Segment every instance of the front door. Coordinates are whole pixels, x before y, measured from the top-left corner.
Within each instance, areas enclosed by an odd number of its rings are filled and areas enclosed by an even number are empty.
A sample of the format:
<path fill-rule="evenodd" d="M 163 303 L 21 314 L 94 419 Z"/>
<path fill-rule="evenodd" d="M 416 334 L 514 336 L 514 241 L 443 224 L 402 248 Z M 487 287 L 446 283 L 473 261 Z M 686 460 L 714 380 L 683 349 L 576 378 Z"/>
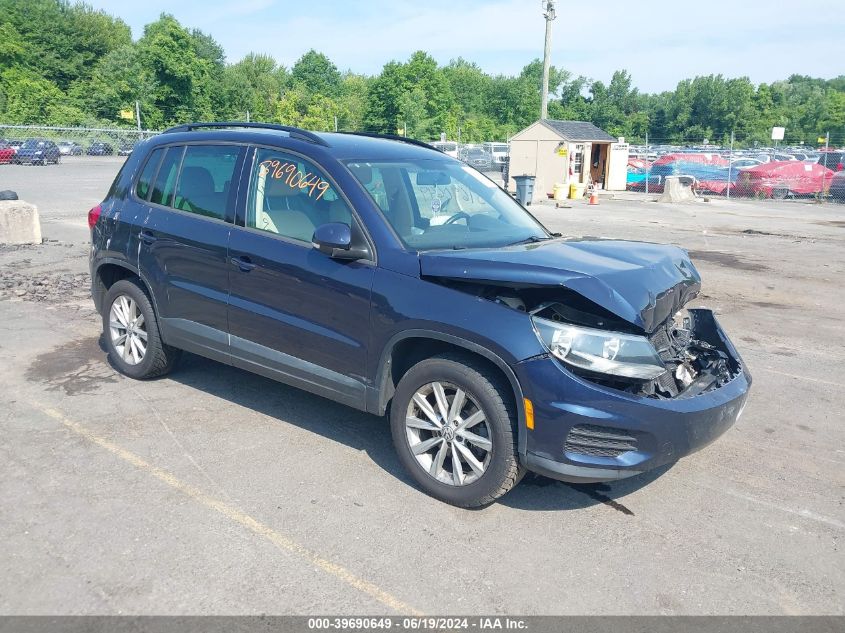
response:
<path fill-rule="evenodd" d="M 153 292 L 164 342 L 220 360 L 228 361 L 227 307 L 229 274 L 228 245 L 233 221 L 237 187 L 230 186 L 239 178 L 239 159 L 246 149 L 235 145 L 189 145 L 168 147 L 161 158 L 153 183 L 146 195 L 149 212 L 145 223 L 140 228 L 139 269 Z"/>
<path fill-rule="evenodd" d="M 232 231 L 229 248 L 230 262 L 229 332 L 233 362 L 245 368 L 363 409 L 365 395 L 367 342 L 369 334 L 370 302 L 374 265 L 372 261 L 339 261 L 317 251 L 310 244 L 315 228 L 327 222 L 357 222 L 347 202 L 323 171 L 304 158 L 278 150 L 256 149 L 247 166 L 248 191 L 244 215 Z"/>

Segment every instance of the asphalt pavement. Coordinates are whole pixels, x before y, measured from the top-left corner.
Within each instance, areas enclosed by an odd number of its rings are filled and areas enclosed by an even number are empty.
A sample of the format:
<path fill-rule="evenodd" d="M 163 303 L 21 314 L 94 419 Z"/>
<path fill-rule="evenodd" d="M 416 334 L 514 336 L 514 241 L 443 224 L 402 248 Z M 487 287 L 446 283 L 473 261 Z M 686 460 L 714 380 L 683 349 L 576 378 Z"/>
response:
<path fill-rule="evenodd" d="M 844 614 L 845 577 L 845 426 L 842 280 L 845 273 L 845 204 L 719 200 L 667 206 L 636 195 L 603 196 L 596 207 L 580 201 L 534 204 L 530 209 L 553 230 L 578 235 L 670 242 L 688 248 L 705 281 L 695 305 L 713 307 L 755 376 L 750 401 L 739 423 L 717 442 L 672 466 L 637 478 L 604 485 L 572 486 L 531 475 L 499 503 L 471 512 L 437 502 L 416 489 L 395 458 L 385 420 L 196 356 L 188 356 L 169 377 L 143 383 L 123 377 L 109 365 L 99 339 L 102 326 L 88 296 L 86 211 L 103 197 L 123 159 L 81 157 L 48 167 L 0 165 L 0 189 L 13 189 L 40 208 L 44 245 L 0 248 L 0 539 L 0 614 L 23 614 Z"/>

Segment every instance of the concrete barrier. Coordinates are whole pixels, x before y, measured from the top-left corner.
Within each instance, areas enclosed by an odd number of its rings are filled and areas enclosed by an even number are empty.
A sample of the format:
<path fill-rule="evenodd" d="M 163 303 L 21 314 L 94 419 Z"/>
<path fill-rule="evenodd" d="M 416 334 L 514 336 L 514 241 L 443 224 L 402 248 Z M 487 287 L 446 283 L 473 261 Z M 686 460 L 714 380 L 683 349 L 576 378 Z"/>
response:
<path fill-rule="evenodd" d="M 694 183 L 694 179 L 688 176 L 667 176 L 664 180 L 664 193 L 658 198 L 658 202 L 669 202 L 674 203 L 695 200 L 695 194 L 692 188 Z"/>
<path fill-rule="evenodd" d="M 0 201 L 0 244 L 41 244 L 42 238 L 39 215 L 36 206 L 19 200 Z"/>

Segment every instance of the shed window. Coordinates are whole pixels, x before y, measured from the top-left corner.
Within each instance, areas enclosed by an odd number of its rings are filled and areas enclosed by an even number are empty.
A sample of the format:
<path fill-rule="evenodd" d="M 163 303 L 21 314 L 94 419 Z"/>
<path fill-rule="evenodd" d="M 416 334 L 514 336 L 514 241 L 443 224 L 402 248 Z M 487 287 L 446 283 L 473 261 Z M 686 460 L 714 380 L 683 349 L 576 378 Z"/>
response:
<path fill-rule="evenodd" d="M 573 165 L 574 174 L 581 175 L 583 170 L 583 165 L 584 145 L 582 144 L 575 145 L 574 160 L 574 167 Z"/>

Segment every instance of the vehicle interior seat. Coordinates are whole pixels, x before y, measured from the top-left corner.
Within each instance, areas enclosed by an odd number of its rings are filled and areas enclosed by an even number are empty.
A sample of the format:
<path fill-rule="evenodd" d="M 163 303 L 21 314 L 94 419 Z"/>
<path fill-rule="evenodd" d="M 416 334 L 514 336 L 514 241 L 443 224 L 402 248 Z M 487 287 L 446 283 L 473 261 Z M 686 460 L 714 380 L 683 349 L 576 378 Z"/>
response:
<path fill-rule="evenodd" d="M 400 171 L 396 168 L 387 168 L 379 170 L 383 179 L 384 191 L 387 203 L 385 207 L 380 205 L 384 214 L 400 236 L 410 236 L 413 223 L 413 213 L 406 189 L 404 185 Z M 354 163 L 347 165 L 360 182 L 368 189 L 373 180 L 373 170 L 370 165 L 362 163 Z"/>
<path fill-rule="evenodd" d="M 179 181 L 177 194 L 174 201 L 174 207 L 179 209 L 213 217 L 222 217 L 225 209 L 225 195 L 221 192 L 216 192 L 213 178 L 211 174 L 206 168 L 199 166 L 188 166 L 183 169 Z"/>
<path fill-rule="evenodd" d="M 263 195 L 261 201 L 257 200 L 256 219 L 256 227 L 266 231 L 310 242 L 313 236 L 316 224 L 310 216 L 313 208 L 306 199 L 307 195 L 297 188 L 288 186 L 283 178 L 277 178 L 267 175 L 264 179 Z"/>

